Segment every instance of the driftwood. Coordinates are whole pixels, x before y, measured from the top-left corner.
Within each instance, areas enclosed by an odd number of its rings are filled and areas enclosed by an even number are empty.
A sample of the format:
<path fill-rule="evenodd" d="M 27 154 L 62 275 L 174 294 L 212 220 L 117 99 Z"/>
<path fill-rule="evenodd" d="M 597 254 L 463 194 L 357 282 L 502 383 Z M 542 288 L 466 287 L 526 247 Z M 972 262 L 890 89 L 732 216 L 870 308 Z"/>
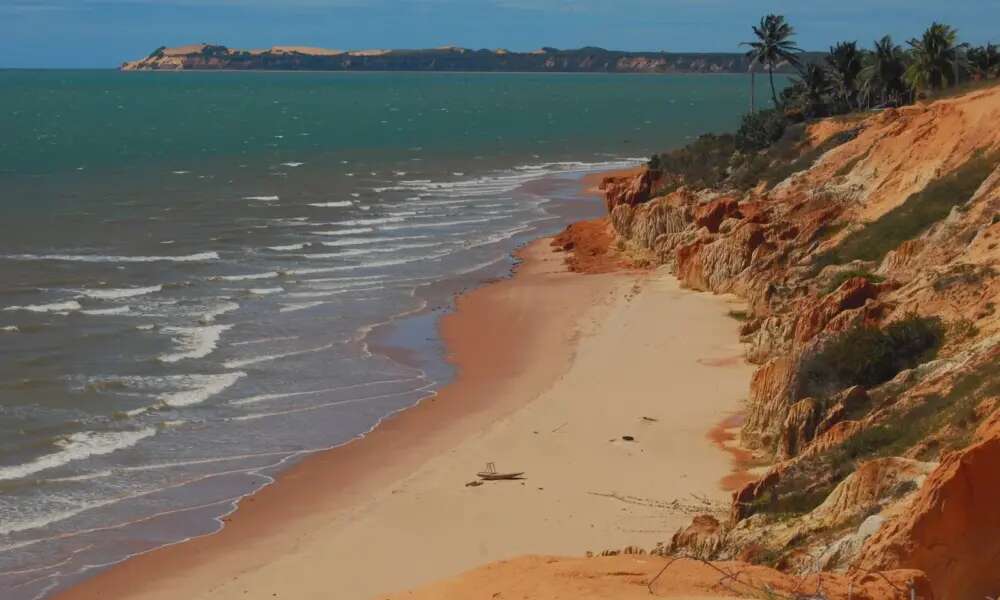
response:
<path fill-rule="evenodd" d="M 497 471 L 493 462 L 488 462 L 485 470 L 477 473 L 477 476 L 484 480 L 515 480 L 523 478 L 524 472 L 516 472 L 502 473 Z"/>

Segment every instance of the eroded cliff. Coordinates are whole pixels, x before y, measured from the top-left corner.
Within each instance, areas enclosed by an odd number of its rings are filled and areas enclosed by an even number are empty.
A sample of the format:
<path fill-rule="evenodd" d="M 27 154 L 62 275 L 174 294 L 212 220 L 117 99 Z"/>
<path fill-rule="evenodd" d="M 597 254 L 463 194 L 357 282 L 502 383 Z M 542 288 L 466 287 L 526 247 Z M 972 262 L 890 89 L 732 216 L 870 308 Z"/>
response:
<path fill-rule="evenodd" d="M 1000 88 L 995 87 L 936 102 L 816 123 L 784 142 L 786 149 L 752 157 L 756 175 L 750 184 L 732 174 L 713 187 L 687 185 L 662 167 L 604 182 L 609 217 L 624 255 L 669 267 L 688 288 L 742 295 L 751 308 L 742 327 L 748 360 L 758 365 L 749 390 L 741 442 L 769 466 L 759 479 L 735 493 L 729 522 L 709 534 L 684 536 L 672 551 L 707 550 L 711 558 L 752 560 L 792 572 L 910 568 L 926 572 L 938 598 L 980 597 L 1000 593 L 1000 512 L 999 429 L 1000 373 L 1000 173 Z"/>

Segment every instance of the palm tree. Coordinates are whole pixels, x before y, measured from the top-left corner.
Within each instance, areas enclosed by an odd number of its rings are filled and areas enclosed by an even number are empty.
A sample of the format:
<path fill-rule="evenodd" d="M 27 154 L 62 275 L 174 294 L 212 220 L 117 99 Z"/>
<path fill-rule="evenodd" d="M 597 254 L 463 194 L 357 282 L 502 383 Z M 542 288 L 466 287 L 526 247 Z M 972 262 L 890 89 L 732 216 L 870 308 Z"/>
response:
<path fill-rule="evenodd" d="M 794 34 L 794 29 L 788 24 L 783 16 L 770 14 L 762 18 L 759 25 L 752 28 L 758 40 L 751 42 L 746 42 L 741 44 L 752 48 L 745 54 L 751 62 L 750 67 L 751 71 L 757 63 L 766 67 L 768 72 L 774 105 L 778 108 L 779 104 L 773 80 L 773 70 L 780 62 L 787 62 L 795 66 L 799 65 L 797 53 L 802 52 L 791 39 Z"/>
<path fill-rule="evenodd" d="M 972 72 L 978 77 L 982 79 L 987 79 L 997 75 L 1000 70 L 1000 53 L 995 45 L 988 43 L 983 47 L 970 48 L 968 52 L 968 59 Z"/>
<path fill-rule="evenodd" d="M 818 64 L 812 63 L 801 69 L 799 77 L 792 84 L 801 90 L 801 96 L 803 103 L 803 111 L 806 116 L 811 117 L 819 116 L 823 111 L 826 94 L 832 89 L 826 71 Z"/>
<path fill-rule="evenodd" d="M 911 87 L 918 91 L 929 89 L 936 90 L 955 83 L 957 79 L 957 66 L 959 58 L 959 51 L 964 45 L 957 44 L 957 30 L 949 26 L 934 22 L 919 39 L 912 39 L 907 42 L 912 48 L 913 61 L 906 70 L 906 78 Z"/>
<path fill-rule="evenodd" d="M 849 110 L 855 108 L 855 102 L 858 92 L 858 80 L 863 67 L 863 53 L 857 49 L 857 42 L 841 42 L 832 47 L 829 54 L 826 58 L 826 62 L 831 75 L 832 83 L 836 87 L 838 95 Z"/>
<path fill-rule="evenodd" d="M 881 40 L 875 41 L 873 50 L 866 58 L 866 63 L 861 73 L 862 85 L 862 91 L 869 101 L 874 97 L 878 98 L 880 103 L 901 104 L 906 90 L 906 84 L 904 80 L 906 69 L 906 56 L 901 47 L 895 44 L 890 36 L 884 36 Z"/>

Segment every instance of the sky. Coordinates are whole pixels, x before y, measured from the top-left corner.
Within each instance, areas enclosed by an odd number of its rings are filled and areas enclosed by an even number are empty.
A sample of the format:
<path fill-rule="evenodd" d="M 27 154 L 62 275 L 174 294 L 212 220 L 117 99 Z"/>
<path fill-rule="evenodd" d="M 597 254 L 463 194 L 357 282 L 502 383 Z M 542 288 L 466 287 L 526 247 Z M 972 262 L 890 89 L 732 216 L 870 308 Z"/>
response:
<path fill-rule="evenodd" d="M 738 43 L 751 37 L 750 26 L 766 13 L 784 14 L 795 26 L 800 47 L 820 51 L 841 40 L 857 40 L 865 45 L 887 33 L 902 43 L 936 20 L 958 27 L 962 39 L 971 43 L 1000 42 L 1000 0 L 789 0 L 765 2 L 754 0 L 0 0 L 0 68 L 107 68 L 144 56 L 157 47 L 207 42 L 238 48 L 264 48 L 276 45 L 305 45 L 341 49 L 434 47 L 444 45 L 529 51 L 544 46 L 567 48 L 594 46 L 623 50 L 674 51 L 739 51 Z"/>

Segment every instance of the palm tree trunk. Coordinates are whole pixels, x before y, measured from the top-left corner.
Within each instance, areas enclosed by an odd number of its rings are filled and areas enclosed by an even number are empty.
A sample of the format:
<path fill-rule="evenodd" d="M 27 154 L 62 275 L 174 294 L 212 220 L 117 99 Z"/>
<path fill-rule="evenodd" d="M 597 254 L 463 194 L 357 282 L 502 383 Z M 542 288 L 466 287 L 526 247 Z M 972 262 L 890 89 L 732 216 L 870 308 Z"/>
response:
<path fill-rule="evenodd" d="M 768 71 L 772 96 L 773 101 L 775 109 L 779 108 L 779 103 L 776 94 L 773 77 L 773 65 L 769 64 L 768 67 Z"/>

